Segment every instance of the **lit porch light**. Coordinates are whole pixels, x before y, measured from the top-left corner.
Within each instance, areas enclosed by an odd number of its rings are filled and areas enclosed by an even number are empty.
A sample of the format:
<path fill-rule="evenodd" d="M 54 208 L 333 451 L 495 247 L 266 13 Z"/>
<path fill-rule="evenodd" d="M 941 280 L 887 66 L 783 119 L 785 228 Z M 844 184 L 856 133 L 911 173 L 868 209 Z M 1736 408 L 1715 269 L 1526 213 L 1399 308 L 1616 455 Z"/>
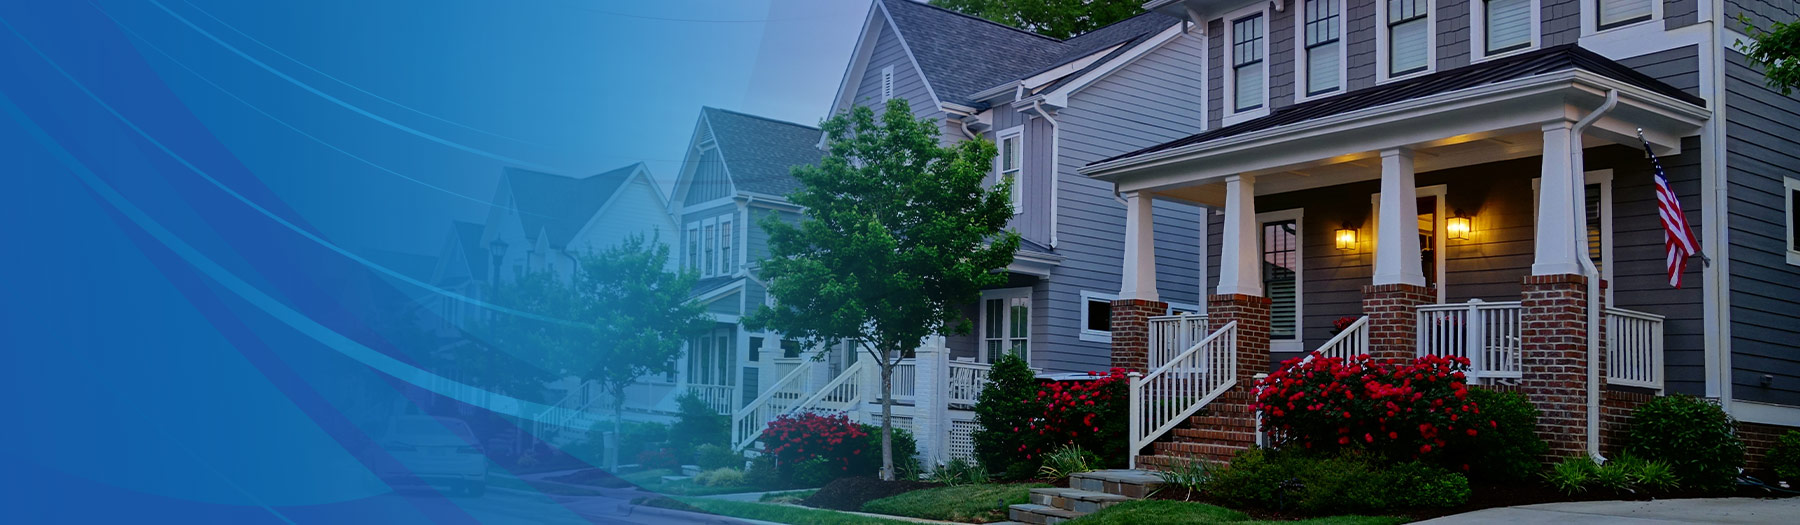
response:
<path fill-rule="evenodd" d="M 1472 222 L 1470 218 L 1459 212 L 1456 215 L 1449 218 L 1446 227 L 1447 233 L 1449 238 L 1455 240 L 1468 240 L 1470 234 L 1472 230 Z"/>
<path fill-rule="evenodd" d="M 1357 231 L 1347 225 L 1345 227 L 1335 230 L 1336 247 L 1341 250 L 1352 250 L 1356 248 Z"/>

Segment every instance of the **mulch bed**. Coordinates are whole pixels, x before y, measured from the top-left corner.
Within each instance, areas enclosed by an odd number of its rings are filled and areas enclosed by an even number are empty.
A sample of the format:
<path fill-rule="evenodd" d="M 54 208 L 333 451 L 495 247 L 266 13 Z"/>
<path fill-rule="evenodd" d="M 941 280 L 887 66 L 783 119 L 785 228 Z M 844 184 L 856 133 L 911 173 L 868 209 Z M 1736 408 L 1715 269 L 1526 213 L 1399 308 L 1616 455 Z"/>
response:
<path fill-rule="evenodd" d="M 1471 483 L 1470 499 L 1462 505 L 1450 508 L 1426 509 L 1384 513 L 1421 520 L 1491 508 L 1545 503 L 1618 500 L 1641 501 L 1668 499 L 1739 497 L 1768 498 L 1793 496 L 1742 485 L 1731 491 L 1718 492 L 1678 491 L 1663 493 L 1630 493 L 1618 494 L 1602 491 L 1594 491 L 1573 495 L 1566 495 L 1550 487 L 1536 483 L 1494 484 Z M 1152 499 L 1205 503 L 1239 510 L 1261 520 L 1295 520 L 1319 517 L 1324 515 L 1304 513 L 1299 511 L 1240 507 L 1223 503 L 1203 493 L 1188 494 L 1186 490 L 1172 487 L 1152 495 Z"/>
<path fill-rule="evenodd" d="M 852 477 L 835 480 L 825 486 L 812 496 L 801 502 L 805 506 L 828 509 L 854 511 L 859 511 L 864 503 L 874 500 L 922 489 L 941 486 L 935 483 L 905 480 L 885 481 L 872 477 Z"/>

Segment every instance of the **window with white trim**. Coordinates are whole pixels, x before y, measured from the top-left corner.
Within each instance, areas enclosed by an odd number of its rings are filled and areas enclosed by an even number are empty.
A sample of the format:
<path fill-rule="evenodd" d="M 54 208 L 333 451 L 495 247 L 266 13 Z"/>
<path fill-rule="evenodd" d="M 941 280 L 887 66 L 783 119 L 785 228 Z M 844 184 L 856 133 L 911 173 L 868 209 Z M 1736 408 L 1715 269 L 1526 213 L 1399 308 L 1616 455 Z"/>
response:
<path fill-rule="evenodd" d="M 1266 72 L 1265 17 L 1263 12 L 1259 12 L 1231 21 L 1232 83 L 1232 108 L 1234 112 L 1245 112 L 1261 108 L 1265 105 Z"/>
<path fill-rule="evenodd" d="M 698 222 L 688 223 L 687 230 L 686 268 L 691 271 L 699 272 L 702 269 L 700 263 L 700 248 L 702 241 Z"/>
<path fill-rule="evenodd" d="M 718 267 L 717 262 L 717 247 L 718 233 L 716 220 L 709 220 L 703 222 L 703 260 L 704 268 L 702 274 L 709 276 L 716 275 Z"/>
<path fill-rule="evenodd" d="M 881 91 L 882 101 L 886 102 L 894 97 L 894 67 L 890 65 L 883 68 L 881 72 Z"/>
<path fill-rule="evenodd" d="M 1264 293 L 1270 300 L 1270 335 L 1271 349 L 1275 351 L 1303 351 L 1301 327 L 1302 313 L 1302 276 L 1301 227 L 1303 210 L 1295 209 L 1258 214 L 1260 226 L 1260 260 L 1263 265 L 1262 282 Z"/>
<path fill-rule="evenodd" d="M 1031 305 L 1031 288 L 1013 288 L 998 290 L 990 290 L 982 292 L 980 335 L 982 339 L 979 351 L 981 362 L 992 363 L 1001 355 L 1006 354 L 1015 355 L 1029 362 L 1029 348 Z"/>
<path fill-rule="evenodd" d="M 1079 338 L 1084 341 L 1097 342 L 1111 342 L 1111 309 L 1112 301 L 1116 299 L 1116 295 L 1087 291 L 1081 291 L 1081 316 L 1082 322 Z"/>
<path fill-rule="evenodd" d="M 1304 96 L 1317 96 L 1340 90 L 1343 86 L 1344 46 L 1342 41 L 1343 29 L 1343 0 L 1305 0 L 1300 30 L 1303 37 L 1300 41 L 1300 52 L 1303 58 L 1299 63 L 1304 81 Z"/>
<path fill-rule="evenodd" d="M 1534 47 L 1537 36 L 1538 5 L 1534 0 L 1479 0 L 1471 3 L 1475 13 L 1472 19 L 1478 22 L 1472 26 L 1480 40 L 1477 44 L 1477 57 L 1493 56 Z"/>
<path fill-rule="evenodd" d="M 1024 156 L 1023 155 L 1023 126 L 1015 126 L 999 133 L 998 147 L 1000 156 L 996 159 L 998 176 L 996 181 L 1007 181 L 1012 183 L 1010 199 L 1015 214 L 1023 212 L 1025 188 L 1025 179 L 1023 175 Z"/>
<path fill-rule="evenodd" d="M 719 218 L 720 237 L 719 258 L 719 275 L 730 275 L 734 273 L 737 267 L 734 248 L 735 231 L 733 227 L 733 215 L 727 215 Z"/>
<path fill-rule="evenodd" d="M 1786 261 L 1793 265 L 1800 265 L 1800 179 L 1792 178 L 1784 178 L 1784 189 L 1786 209 Z"/>
<path fill-rule="evenodd" d="M 1655 4 L 1660 0 L 1595 0 L 1596 6 L 1595 12 L 1596 30 L 1604 30 L 1650 20 L 1655 17 Z"/>
<path fill-rule="evenodd" d="M 1387 65 L 1386 73 L 1390 78 L 1428 71 L 1432 67 L 1434 33 L 1430 15 L 1432 6 L 1430 0 L 1385 0 L 1386 46 L 1385 54 Z"/>

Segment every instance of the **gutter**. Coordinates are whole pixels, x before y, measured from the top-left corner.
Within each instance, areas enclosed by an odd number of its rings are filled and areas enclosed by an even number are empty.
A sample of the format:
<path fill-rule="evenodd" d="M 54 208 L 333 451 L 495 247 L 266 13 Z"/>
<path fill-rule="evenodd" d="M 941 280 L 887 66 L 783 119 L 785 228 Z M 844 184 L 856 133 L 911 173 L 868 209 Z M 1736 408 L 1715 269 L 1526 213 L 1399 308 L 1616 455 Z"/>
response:
<path fill-rule="evenodd" d="M 1603 321 L 1603 315 L 1600 275 L 1591 257 L 1587 257 L 1585 247 L 1575 252 L 1585 254 L 1580 259 L 1583 274 L 1588 284 L 1587 297 L 1587 390 L 1586 435 L 1588 454 L 1599 463 L 1606 459 L 1600 454 L 1600 418 L 1601 402 L 1599 354 L 1605 352 L 1604 341 L 1597 341 Z M 1585 180 L 1584 153 L 1582 149 L 1582 135 L 1585 130 L 1617 106 L 1620 92 L 1616 89 L 1610 89 L 1602 105 L 1575 123 L 1570 132 L 1571 151 L 1569 167 L 1573 172 L 1570 180 L 1572 195 L 1585 195 Z M 1577 230 L 1586 232 L 1586 213 L 1576 215 Z M 1576 200 L 1585 206 L 1586 198 Z"/>
<path fill-rule="evenodd" d="M 1032 108 L 1050 124 L 1052 129 L 1050 165 L 1050 190 L 1049 221 L 1050 236 L 1048 247 L 1054 250 L 1059 245 L 1059 199 L 1060 161 L 1059 149 L 1060 145 L 1060 127 L 1055 119 L 1048 114 L 1042 107 L 1043 99 L 1040 97 L 1032 102 Z"/>

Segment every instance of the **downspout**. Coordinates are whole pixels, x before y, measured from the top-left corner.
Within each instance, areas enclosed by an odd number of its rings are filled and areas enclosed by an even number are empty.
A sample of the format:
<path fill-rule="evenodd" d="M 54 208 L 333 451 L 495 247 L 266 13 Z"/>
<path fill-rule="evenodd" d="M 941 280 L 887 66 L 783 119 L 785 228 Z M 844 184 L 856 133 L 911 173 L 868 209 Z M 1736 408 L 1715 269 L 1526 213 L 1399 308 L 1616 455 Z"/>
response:
<path fill-rule="evenodd" d="M 1059 246 L 1059 200 L 1060 158 L 1059 154 L 1060 140 L 1060 128 L 1056 120 L 1047 113 L 1042 107 L 1042 98 L 1033 101 L 1033 109 L 1051 125 L 1052 131 L 1052 138 L 1050 162 L 1051 171 L 1049 217 L 1049 226 L 1050 232 L 1049 247 L 1053 250 Z"/>
<path fill-rule="evenodd" d="M 1599 432 L 1601 403 L 1599 353 L 1604 351 L 1604 341 L 1597 341 L 1603 319 L 1603 315 L 1600 276 L 1591 258 L 1585 256 L 1586 250 L 1583 245 L 1578 252 L 1585 255 L 1579 258 L 1584 276 L 1588 284 L 1587 297 L 1587 387 L 1586 440 L 1589 455 L 1597 461 L 1605 461 L 1600 452 L 1600 436 Z M 1582 135 L 1584 130 L 1610 111 L 1617 105 L 1619 93 L 1615 88 L 1608 91 L 1605 101 L 1601 106 L 1574 124 L 1570 134 L 1570 160 L 1572 195 L 1583 195 L 1577 202 L 1581 208 L 1572 207 L 1571 211 L 1586 208 L 1584 154 L 1582 150 Z M 1586 232 L 1586 213 L 1578 213 L 1575 218 L 1578 232 Z"/>
<path fill-rule="evenodd" d="M 970 140 L 980 138 L 970 130 L 966 121 L 964 118 L 958 118 L 954 119 L 958 124 L 962 132 Z"/>

